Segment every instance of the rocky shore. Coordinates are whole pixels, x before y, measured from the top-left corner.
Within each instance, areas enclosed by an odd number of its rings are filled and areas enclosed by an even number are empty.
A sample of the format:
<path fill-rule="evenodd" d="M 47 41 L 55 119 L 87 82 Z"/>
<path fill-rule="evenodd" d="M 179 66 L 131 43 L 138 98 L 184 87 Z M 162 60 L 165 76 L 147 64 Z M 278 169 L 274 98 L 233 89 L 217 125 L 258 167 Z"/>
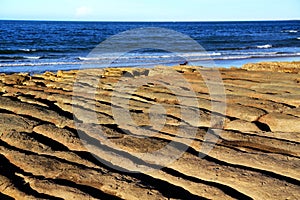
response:
<path fill-rule="evenodd" d="M 210 69 L 190 66 L 158 67 L 151 69 L 125 68 L 96 69 L 50 72 L 42 74 L 0 74 L 0 160 L 0 199 L 166 199 L 300 199 L 300 84 L 299 63 L 260 63 L 244 65 L 242 69 Z M 169 160 L 173 155 L 164 152 L 179 152 L 179 156 Z"/>
<path fill-rule="evenodd" d="M 247 70 L 254 71 L 271 71 L 280 72 L 295 73 L 299 73 L 300 71 L 300 62 L 263 62 L 259 63 L 251 63 L 245 64 L 242 68 Z"/>

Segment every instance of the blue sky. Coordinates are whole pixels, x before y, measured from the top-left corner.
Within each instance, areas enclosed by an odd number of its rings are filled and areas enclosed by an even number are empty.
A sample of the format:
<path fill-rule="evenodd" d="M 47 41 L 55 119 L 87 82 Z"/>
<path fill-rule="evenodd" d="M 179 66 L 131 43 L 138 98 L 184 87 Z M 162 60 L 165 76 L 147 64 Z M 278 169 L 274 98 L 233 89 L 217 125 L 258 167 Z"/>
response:
<path fill-rule="evenodd" d="M 0 19 L 47 20 L 79 20 L 102 21 L 214 21 L 257 20 L 273 20 L 300 19 L 300 0 L 0 0 Z"/>

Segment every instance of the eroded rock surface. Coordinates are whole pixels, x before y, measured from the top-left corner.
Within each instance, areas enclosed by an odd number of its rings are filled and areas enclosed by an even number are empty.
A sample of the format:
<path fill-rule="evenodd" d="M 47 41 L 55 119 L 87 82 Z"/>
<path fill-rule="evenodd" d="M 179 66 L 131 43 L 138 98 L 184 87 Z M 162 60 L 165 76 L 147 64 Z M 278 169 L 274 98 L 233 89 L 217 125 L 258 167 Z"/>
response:
<path fill-rule="evenodd" d="M 0 157 L 1 161 L 0 178 L 0 198 L 33 199 L 223 199 L 300 199 L 300 84 L 299 63 L 261 63 L 245 65 L 242 69 L 225 69 L 215 70 L 204 68 L 187 66 L 165 67 L 161 66 L 151 69 L 125 68 L 101 69 L 93 69 L 51 72 L 33 75 L 23 74 L 0 75 Z M 132 170 L 140 172 L 132 174 Z"/>
<path fill-rule="evenodd" d="M 299 73 L 300 71 L 300 62 L 262 62 L 258 63 L 251 63 L 245 64 L 242 68 L 247 70 L 258 71 L 269 71 L 273 72 L 275 71 L 279 72 L 294 73 Z M 299 83 L 297 80 L 300 80 L 298 79 L 295 81 Z"/>

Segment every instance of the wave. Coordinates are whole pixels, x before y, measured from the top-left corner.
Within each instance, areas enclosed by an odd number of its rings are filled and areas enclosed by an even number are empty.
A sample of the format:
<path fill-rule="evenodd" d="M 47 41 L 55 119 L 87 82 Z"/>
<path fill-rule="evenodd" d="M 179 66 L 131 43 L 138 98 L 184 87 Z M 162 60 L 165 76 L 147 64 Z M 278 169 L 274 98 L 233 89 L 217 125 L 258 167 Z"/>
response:
<path fill-rule="evenodd" d="M 179 56 L 187 56 L 194 57 L 201 56 L 199 57 L 210 56 L 220 56 L 223 54 L 220 52 L 196 52 L 192 53 L 187 53 L 179 54 Z"/>
<path fill-rule="evenodd" d="M 23 66 L 41 66 L 58 65 L 79 65 L 84 63 L 76 62 L 40 62 L 42 63 L 36 62 L 28 62 L 24 63 L 24 62 L 22 63 L 8 63 L 0 64 L 0 67 L 6 67 Z"/>
<path fill-rule="evenodd" d="M 261 55 L 257 54 L 259 55 L 250 55 L 246 56 L 248 55 L 242 56 L 226 56 L 218 58 L 214 58 L 214 60 L 240 60 L 244 59 L 261 58 L 272 58 L 289 57 L 295 57 L 300 56 L 300 53 L 288 54 L 280 53 L 276 53 L 278 54 Z"/>
<path fill-rule="evenodd" d="M 40 59 L 42 57 L 38 56 L 25 56 L 26 59 Z"/>
<path fill-rule="evenodd" d="M 26 59 L 32 60 L 41 59 L 41 57 L 39 56 L 0 56 L 0 60 L 28 60 Z"/>
<path fill-rule="evenodd" d="M 297 30 L 284 30 L 280 32 L 294 33 L 297 33 L 299 31 Z"/>
<path fill-rule="evenodd" d="M 233 47 L 223 48 L 219 48 L 216 50 L 223 51 L 229 51 L 242 50 L 257 49 L 265 49 L 274 47 L 274 46 L 270 44 L 266 44 L 264 45 L 249 46 L 243 47 Z"/>
<path fill-rule="evenodd" d="M 81 61 L 95 61 L 104 60 L 106 58 L 110 58 L 108 57 L 98 56 L 100 57 L 78 57 L 77 59 Z"/>
<path fill-rule="evenodd" d="M 0 60 L 21 60 L 25 58 L 22 56 L 0 56 Z"/>
<path fill-rule="evenodd" d="M 37 50 L 35 49 L 19 49 L 19 51 L 30 52 L 35 52 Z"/>
<path fill-rule="evenodd" d="M 39 59 L 59 59 L 65 57 L 62 55 L 42 55 L 44 56 L 40 56 Z"/>
<path fill-rule="evenodd" d="M 156 56 L 156 59 L 133 59 L 126 57 L 121 58 L 112 62 L 111 66 L 119 66 L 152 65 L 165 64 L 172 63 L 177 64 L 181 62 L 183 58 L 188 61 L 192 62 L 212 60 L 238 60 L 256 58 L 266 58 L 287 57 L 291 57 L 300 56 L 300 53 L 276 52 L 269 52 L 261 53 L 257 52 L 257 54 L 249 53 L 247 55 L 246 51 L 244 54 L 228 54 L 224 55 L 216 54 L 219 56 L 210 57 L 196 56 L 192 53 L 188 53 L 180 59 L 177 57 L 167 57 L 163 59 Z M 0 67 L 16 67 L 37 66 L 67 66 L 65 65 L 79 66 L 80 65 L 84 67 L 106 67 L 103 65 L 107 65 L 107 58 L 100 58 L 102 57 L 94 58 L 85 58 L 81 57 L 80 56 L 81 60 L 77 59 L 76 61 L 62 61 L 46 62 L 42 62 L 42 60 L 38 61 L 25 61 L 9 62 L 0 62 Z M 35 57 L 34 60 L 39 58 Z M 198 53 L 201 55 L 201 52 Z"/>
<path fill-rule="evenodd" d="M 41 56 L 34 54 L 16 54 L 7 54 L 1 55 L 0 53 L 0 60 L 31 60 L 36 60 L 40 59 L 40 60 L 44 59 L 51 60 L 57 59 L 56 60 L 66 57 L 65 55 L 41 55 Z"/>
<path fill-rule="evenodd" d="M 128 53 L 130 54 L 120 55 L 122 56 L 112 54 L 110 55 L 104 54 L 106 55 L 101 55 L 101 54 L 97 57 L 78 57 L 77 60 L 84 61 L 95 61 L 113 59 L 121 59 L 125 60 L 134 59 L 166 59 L 170 58 L 189 57 L 205 57 L 216 56 L 220 56 L 223 54 L 219 52 L 194 52 L 192 53 L 173 53 L 149 54 L 143 54 L 145 53 L 137 54 L 139 53 L 132 54 Z"/>
<path fill-rule="evenodd" d="M 0 49 L 0 54 L 19 54 L 17 53 L 24 54 L 28 54 L 33 52 L 36 53 L 64 53 L 73 52 L 84 51 L 93 50 L 89 47 L 85 47 L 87 48 L 78 48 L 62 49 L 56 48 L 42 49 L 29 49 L 25 48 L 17 49 Z"/>
<path fill-rule="evenodd" d="M 16 50 L 10 49 L 0 49 L 0 54 L 11 54 L 24 53 L 28 53 L 38 51 L 35 49 L 14 49 Z"/>
<path fill-rule="evenodd" d="M 269 44 L 265 44 L 267 45 L 258 45 L 256 46 L 257 48 L 261 49 L 264 48 L 262 49 L 270 48 L 273 46 Z"/>
<path fill-rule="evenodd" d="M 225 56 L 226 55 L 274 55 L 279 53 L 281 53 L 276 51 L 268 52 L 258 51 L 255 51 L 251 52 L 224 52 L 221 54 Z"/>

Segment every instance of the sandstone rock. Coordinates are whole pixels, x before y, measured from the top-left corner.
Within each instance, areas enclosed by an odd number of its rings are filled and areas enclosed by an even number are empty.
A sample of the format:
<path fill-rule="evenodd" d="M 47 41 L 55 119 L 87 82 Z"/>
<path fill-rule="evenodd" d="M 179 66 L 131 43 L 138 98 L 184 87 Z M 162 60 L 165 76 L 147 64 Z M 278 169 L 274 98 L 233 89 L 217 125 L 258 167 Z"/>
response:
<path fill-rule="evenodd" d="M 30 200 L 41 199 L 36 197 L 35 197 L 31 195 L 25 193 L 15 186 L 15 184 L 9 178 L 4 176 L 0 174 L 0 193 L 7 195 L 15 199 L 19 199 Z"/>
<path fill-rule="evenodd" d="M 31 120 L 25 118 L 17 115 L 12 114 L 0 113 L 0 134 L 5 133 L 12 131 L 25 132 L 32 132 L 34 126 L 38 124 L 38 122 Z"/>
<path fill-rule="evenodd" d="M 123 77 L 121 76 L 128 77 L 132 77 L 144 75 L 147 76 L 149 74 L 149 70 L 147 69 L 129 68 L 107 68 L 103 71 L 105 72 L 101 75 L 104 77 Z"/>
<path fill-rule="evenodd" d="M 195 66 L 190 66 L 186 65 L 188 66 L 173 66 L 172 68 L 179 72 L 183 73 L 186 72 L 192 73 L 195 72 L 200 69 L 203 69 L 203 67 Z"/>
<path fill-rule="evenodd" d="M 4 83 L 10 85 L 21 85 L 25 82 L 29 80 L 30 80 L 30 76 L 27 74 L 13 74 L 9 76 L 0 76 L 0 80 Z"/>
<path fill-rule="evenodd" d="M 0 168 L 0 198 L 33 199 L 40 197 L 51 199 L 55 197 L 81 199 L 89 198 L 112 199 L 215 199 L 300 199 L 299 172 L 300 138 L 299 134 L 300 102 L 300 73 L 279 73 L 281 67 L 288 70 L 296 63 L 283 64 L 268 69 L 277 71 L 248 71 L 244 69 L 218 69 L 223 81 L 217 80 L 216 70 L 191 66 L 157 67 L 150 69 L 129 68 L 93 69 L 50 72 L 30 76 L 26 74 L 0 74 L 0 161 L 4 167 Z M 127 170 L 134 169 L 150 170 L 138 174 L 119 171 L 115 167 Z M 166 164 L 162 163 L 166 157 L 170 162 Z M 120 90 L 116 90 L 117 83 L 122 86 Z M 211 112 L 215 115 L 217 119 L 211 119 Z M 221 94 L 224 88 L 228 97 Z M 115 118 L 119 116 L 124 124 Z M 147 80 L 139 85 L 139 80 Z M 75 123 L 72 114 L 77 118 Z M 122 115 L 128 111 L 130 115 Z M 208 86 L 214 86 L 212 91 Z"/>
<path fill-rule="evenodd" d="M 41 102 L 35 99 L 22 96 L 19 96 L 17 97 L 20 101 L 32 104 L 34 104 L 45 107 L 48 107 L 48 105 Z"/>
<path fill-rule="evenodd" d="M 127 199 L 140 199 L 141 197 L 144 199 L 149 199 L 149 197 L 159 199 L 165 199 L 162 194 L 158 191 L 154 189 L 150 189 L 145 187 L 140 187 L 139 184 L 142 184 L 137 179 L 124 175 L 117 174 L 113 172 L 107 173 L 103 172 L 99 170 L 95 170 L 81 167 L 58 159 L 34 154 L 27 154 L 23 153 L 0 146 L 1 154 L 6 156 L 10 162 L 35 176 L 42 176 L 46 178 L 62 179 L 91 187 L 97 190 L 101 190 L 107 194 L 112 194 L 120 198 Z"/>
<path fill-rule="evenodd" d="M 278 72 L 295 73 L 299 73 L 300 71 L 300 62 L 262 62 L 260 63 L 251 63 L 243 65 L 242 68 L 250 71 L 267 71 Z"/>
<path fill-rule="evenodd" d="M 74 71 L 66 71 L 58 70 L 56 74 L 58 78 L 59 77 L 67 79 L 66 78 L 74 79 L 74 78 L 76 74 L 76 72 Z"/>
<path fill-rule="evenodd" d="M 33 130 L 35 132 L 45 136 L 45 137 L 52 138 L 72 150 L 83 151 L 85 151 L 85 149 L 82 144 L 82 141 L 77 136 L 75 133 L 65 129 L 61 129 L 57 127 L 52 124 L 44 124 L 42 125 L 36 126 Z"/>
<path fill-rule="evenodd" d="M 33 117 L 37 119 L 39 119 L 53 123 L 57 126 L 60 127 L 64 127 L 67 125 L 72 126 L 72 122 L 67 118 L 58 114 L 58 113 L 52 110 L 50 110 L 40 106 L 35 106 L 27 103 L 16 101 L 14 101 L 8 98 L 4 97 L 0 97 L 0 108 L 6 110 L 13 112 L 17 114 L 25 115 Z"/>
<path fill-rule="evenodd" d="M 286 114 L 288 114 L 293 116 L 298 117 L 300 118 L 300 107 L 296 107 L 298 108 L 287 109 L 283 112 Z"/>
<path fill-rule="evenodd" d="M 299 133 L 300 131 L 300 118 L 294 116 L 281 113 L 273 112 L 274 113 L 270 113 L 263 116 L 259 119 L 259 122 L 266 124 L 270 127 L 271 131 L 278 132 L 294 132 Z"/>
<path fill-rule="evenodd" d="M 226 115 L 243 120 L 248 121 L 250 122 L 255 121 L 261 116 L 265 114 L 265 111 L 262 110 L 254 107 L 244 106 L 237 104 L 226 104 Z"/>
<path fill-rule="evenodd" d="M 51 196 L 56 197 L 67 199 L 81 200 L 83 199 L 96 200 L 96 198 L 94 198 L 88 194 L 85 193 L 76 188 L 74 188 L 67 186 L 61 185 L 48 180 L 42 180 L 37 178 L 25 176 L 21 174 L 16 174 L 19 176 L 23 178 L 24 178 L 25 182 L 27 183 L 34 189 L 40 193 L 51 195 Z"/>
<path fill-rule="evenodd" d="M 233 130 L 237 130 L 243 132 L 247 132 L 251 131 L 255 132 L 259 132 L 261 130 L 253 123 L 252 123 L 242 120 L 234 120 L 232 121 L 231 121 L 227 123 L 226 124 L 224 128 L 227 129 Z"/>

